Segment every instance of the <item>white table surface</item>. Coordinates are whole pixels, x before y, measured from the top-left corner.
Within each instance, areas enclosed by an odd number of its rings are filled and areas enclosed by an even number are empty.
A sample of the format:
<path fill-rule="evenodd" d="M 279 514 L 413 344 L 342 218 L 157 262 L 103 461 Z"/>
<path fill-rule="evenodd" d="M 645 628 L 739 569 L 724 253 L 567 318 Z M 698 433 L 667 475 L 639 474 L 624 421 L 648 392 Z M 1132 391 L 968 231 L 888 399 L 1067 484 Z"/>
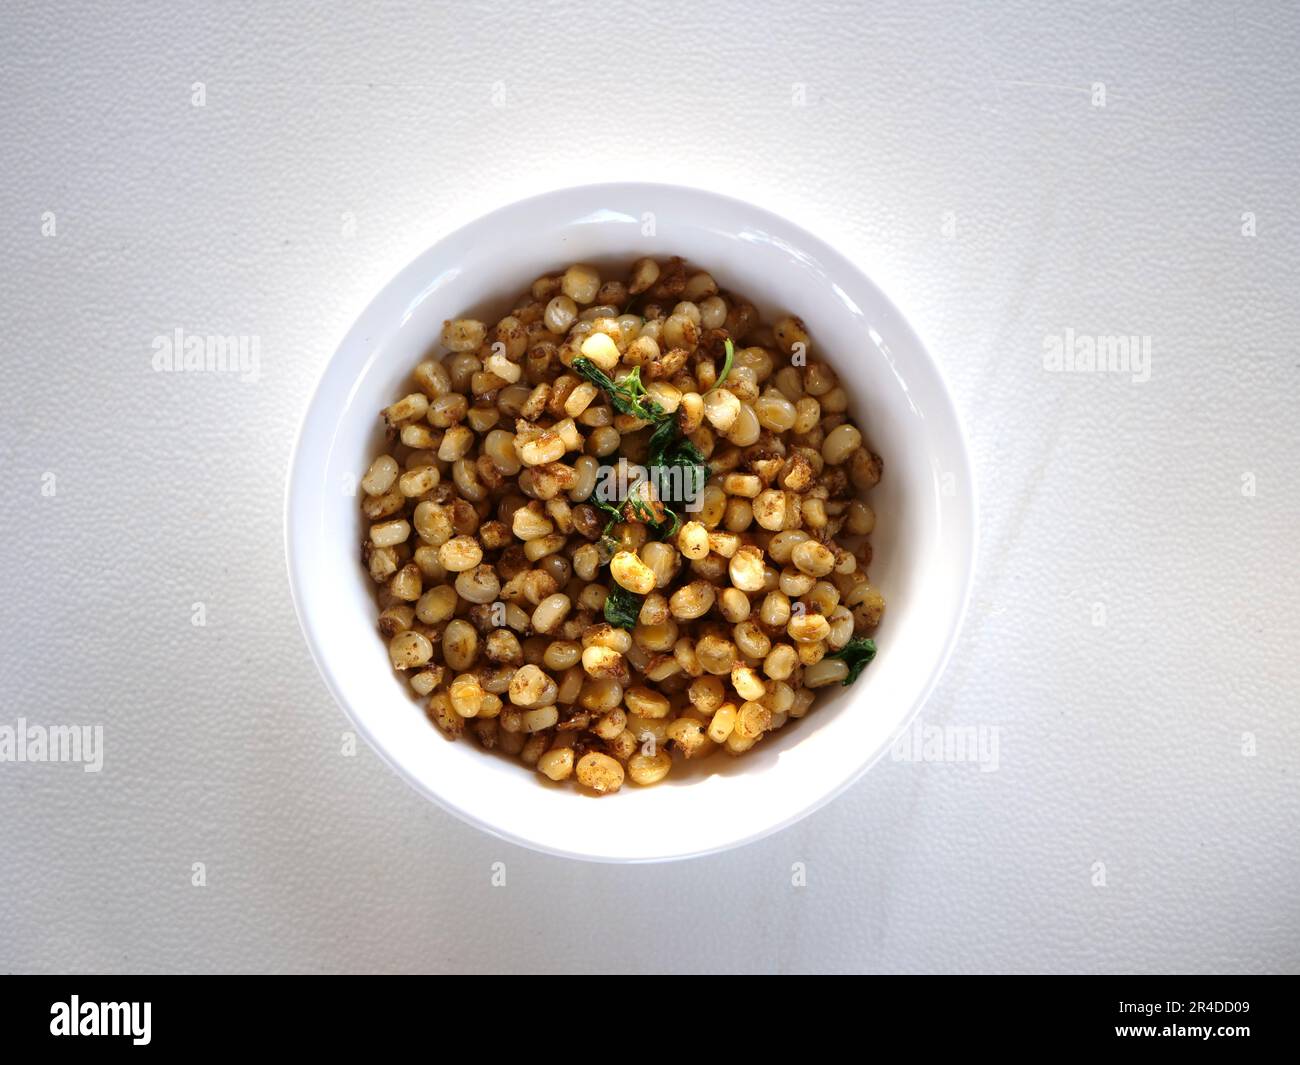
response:
<path fill-rule="evenodd" d="M 1291 4 L 921 4 L 654 5 L 611 3 L 438 6 L 115 5 L 111 15 L 64 4 L 10 3 L 0 13 L 0 428 L 7 575 L 0 605 L 5 723 L 102 724 L 105 766 L 0 763 L 0 970 L 401 971 L 1268 971 L 1300 969 L 1297 592 L 1300 89 L 1300 16 Z M 947 674 L 919 720 L 998 736 L 998 767 L 885 759 L 843 797 L 792 829 L 728 855 L 664 866 L 609 868 L 539 856 L 475 832 L 419 797 L 367 750 L 339 753 L 346 721 L 316 676 L 287 598 L 281 523 L 286 460 L 312 382 L 356 313 L 398 268 L 452 227 L 510 199 L 559 185 L 630 177 L 712 186 L 783 212 L 842 246 L 899 302 L 934 351 L 962 409 L 978 471 L 982 545 L 972 612 Z M 153 373 L 151 341 L 176 330 L 260 337 L 261 378 Z M 1151 379 L 1046 372 L 1045 336 L 1149 335 Z"/>

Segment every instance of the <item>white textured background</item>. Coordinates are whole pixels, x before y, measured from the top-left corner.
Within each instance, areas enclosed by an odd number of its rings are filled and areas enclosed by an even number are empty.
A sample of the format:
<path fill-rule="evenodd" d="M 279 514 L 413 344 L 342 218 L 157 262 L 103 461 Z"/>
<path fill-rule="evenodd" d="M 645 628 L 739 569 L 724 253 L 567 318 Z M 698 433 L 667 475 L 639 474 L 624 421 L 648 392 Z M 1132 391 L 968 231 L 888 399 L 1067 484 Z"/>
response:
<path fill-rule="evenodd" d="M 766 13 L 757 6 L 532 3 L 461 6 L 113 5 L 113 9 L 8 2 L 0 13 L 0 392 L 5 593 L 0 599 L 4 704 L 0 720 L 103 724 L 107 762 L 98 776 L 70 765 L 0 764 L 0 970 L 1297 970 L 1300 966 L 1298 502 L 1300 19 L 1293 4 L 1111 3 L 961 5 L 802 3 Z M 999 769 L 885 760 L 845 796 L 793 829 L 732 854 L 670 866 L 615 869 L 542 857 L 480 835 L 416 796 L 368 751 L 339 755 L 345 721 L 314 672 L 288 600 L 280 529 L 285 466 L 311 384 L 355 314 L 398 268 L 451 227 L 507 200 L 557 185 L 633 177 L 713 186 L 771 207 L 838 242 L 901 304 L 939 359 L 967 421 L 980 481 L 983 545 L 971 618 L 923 723 L 999 729 Z M 1042 369 L 1044 336 L 1064 331 L 1152 336 L 1152 380 L 1054 375 Z M 261 337 L 262 379 L 152 373 L 151 340 L 174 329 Z M 808 886 L 792 887 L 792 863 L 806 862 Z M 494 861 L 506 863 L 506 887 L 489 886 Z"/>

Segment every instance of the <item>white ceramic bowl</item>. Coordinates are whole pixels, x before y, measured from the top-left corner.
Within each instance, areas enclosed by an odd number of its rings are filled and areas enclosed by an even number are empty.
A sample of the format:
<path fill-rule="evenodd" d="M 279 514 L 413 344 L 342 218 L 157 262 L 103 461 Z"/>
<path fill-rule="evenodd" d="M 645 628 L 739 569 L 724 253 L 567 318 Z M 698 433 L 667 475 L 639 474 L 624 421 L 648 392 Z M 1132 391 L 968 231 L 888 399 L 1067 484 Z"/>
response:
<path fill-rule="evenodd" d="M 976 527 L 972 478 L 958 418 L 937 368 L 904 318 L 858 268 L 820 240 L 775 214 L 715 193 L 675 186 L 631 183 L 586 186 L 549 193 L 506 206 L 452 233 L 412 262 L 374 298 L 326 366 L 301 428 L 291 466 L 286 503 L 286 546 L 292 594 L 308 643 L 329 689 L 370 744 L 415 787 L 464 820 L 514 842 L 561 855 L 618 862 L 662 860 L 716 852 L 764 836 L 805 816 L 845 789 L 869 767 L 919 708 L 946 663 L 964 612 L 973 566 Z M 815 355 L 831 363 L 852 397 L 851 412 L 884 462 L 884 478 L 869 498 L 877 514 L 871 575 L 889 604 L 876 638 L 880 654 L 854 686 L 824 689 L 810 715 L 769 737 L 740 759 L 717 754 L 696 771 L 645 790 L 628 784 L 616 796 L 594 797 L 551 783 L 514 761 L 482 751 L 473 741 L 447 742 L 390 667 L 377 627 L 373 589 L 359 562 L 363 525 L 353 487 L 382 442 L 379 410 L 404 393 L 413 366 L 436 345 L 444 319 L 475 313 L 494 321 L 535 277 L 577 261 L 626 266 L 636 257 L 680 255 L 755 302 L 768 321 L 775 312 L 797 313 L 808 325 Z"/>

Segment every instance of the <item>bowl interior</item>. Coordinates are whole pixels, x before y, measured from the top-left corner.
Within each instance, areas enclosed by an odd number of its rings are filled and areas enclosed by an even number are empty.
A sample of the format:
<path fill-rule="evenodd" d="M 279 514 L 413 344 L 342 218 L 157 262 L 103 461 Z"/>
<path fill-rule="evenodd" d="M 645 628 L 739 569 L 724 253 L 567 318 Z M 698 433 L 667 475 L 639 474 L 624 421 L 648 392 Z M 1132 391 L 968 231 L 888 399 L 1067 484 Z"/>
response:
<path fill-rule="evenodd" d="M 308 641 L 331 691 L 372 745 L 412 783 L 458 815 L 505 838 L 556 853 L 607 860 L 654 860 L 715 851 L 765 834 L 799 818 L 844 788 L 877 757 L 919 706 L 943 666 L 965 609 L 976 531 L 969 466 L 958 422 L 938 372 L 910 327 L 862 273 L 822 242 L 775 215 L 716 194 L 669 186 L 630 184 L 569 189 L 512 204 L 448 236 L 403 270 L 367 308 L 328 365 L 306 414 L 294 458 L 287 501 L 287 552 L 295 600 Z M 832 364 L 851 396 L 851 413 L 884 461 L 884 479 L 868 498 L 877 515 L 871 576 L 889 604 L 876 638 L 880 653 L 855 686 L 823 691 L 809 716 L 770 736 L 741 759 L 719 754 L 650 790 L 628 785 L 615 797 L 595 798 L 549 783 L 515 761 L 487 754 L 469 739 L 450 743 L 430 724 L 406 685 L 392 671 L 376 627 L 373 589 L 358 560 L 364 528 L 354 487 L 382 442 L 378 411 L 408 390 L 412 367 L 436 347 L 444 319 L 477 312 L 494 322 L 535 277 L 579 260 L 625 269 L 635 257 L 676 255 L 712 273 L 722 287 L 743 293 L 765 314 L 796 313 L 808 324 L 814 356 Z"/>

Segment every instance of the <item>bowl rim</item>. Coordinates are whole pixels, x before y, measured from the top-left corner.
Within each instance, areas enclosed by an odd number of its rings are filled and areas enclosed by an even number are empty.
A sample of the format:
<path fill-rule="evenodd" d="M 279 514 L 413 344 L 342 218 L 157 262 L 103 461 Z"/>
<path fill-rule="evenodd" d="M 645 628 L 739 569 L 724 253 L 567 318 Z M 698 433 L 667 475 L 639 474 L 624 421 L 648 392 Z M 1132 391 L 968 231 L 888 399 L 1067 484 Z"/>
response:
<path fill-rule="evenodd" d="M 760 204 L 705 187 L 671 182 L 619 181 L 560 186 L 507 202 L 437 235 L 375 290 L 321 364 L 296 423 L 284 488 L 283 541 L 290 596 L 299 628 L 318 673 L 335 704 L 382 762 L 411 788 L 463 822 L 496 838 L 538 853 L 604 864 L 655 864 L 719 854 L 770 837 L 818 811 L 856 784 L 891 749 L 897 736 L 907 731 L 945 674 L 969 612 L 977 566 L 980 532 L 978 487 L 965 424 L 943 371 L 911 321 L 868 273 L 834 245 L 790 217 Z M 719 201 L 770 218 L 794 229 L 802 245 L 839 271 L 855 274 L 869 288 L 931 368 L 937 386 L 935 402 L 942 405 L 954 428 L 955 455 L 968 500 L 969 532 L 962 538 L 965 556 L 957 560 L 964 571 L 957 607 L 943 636 L 943 650 L 900 721 L 893 738 L 836 785 L 777 821 L 740 837 L 705 847 L 666 854 L 628 857 L 571 850 L 519 835 L 447 800 L 424 781 L 406 770 L 374 736 L 345 698 L 325 661 L 312 623 L 304 609 L 301 589 L 306 577 L 297 571 L 293 542 L 305 515 L 294 516 L 294 488 L 299 479 L 305 431 L 331 368 L 339 353 L 367 331 L 367 324 L 384 294 L 440 244 L 498 217 L 550 199 L 578 194 L 626 194 L 640 190 Z"/>

